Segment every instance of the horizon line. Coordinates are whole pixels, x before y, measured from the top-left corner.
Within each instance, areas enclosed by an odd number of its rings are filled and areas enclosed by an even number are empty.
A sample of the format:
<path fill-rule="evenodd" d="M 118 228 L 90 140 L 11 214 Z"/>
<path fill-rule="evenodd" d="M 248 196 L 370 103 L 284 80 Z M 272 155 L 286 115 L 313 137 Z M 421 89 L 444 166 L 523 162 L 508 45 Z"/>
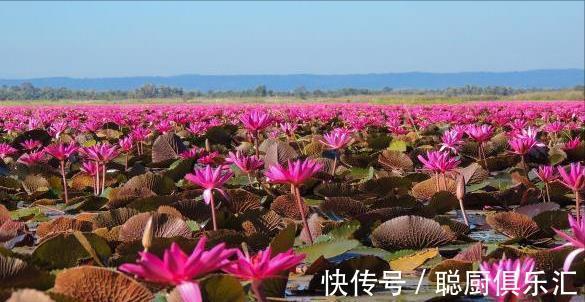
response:
<path fill-rule="evenodd" d="M 424 71 L 383 72 L 355 73 L 269 73 L 255 73 L 229 74 L 218 74 L 186 73 L 170 75 L 138 75 L 116 76 L 88 76 L 84 77 L 74 76 L 47 76 L 15 78 L 7 77 L 0 77 L 0 80 L 7 81 L 21 81 L 32 80 L 55 79 L 91 80 L 108 79 L 141 78 L 166 78 L 190 76 L 223 77 L 252 76 L 337 76 L 360 76 L 377 75 L 400 74 L 434 74 L 438 75 L 457 74 L 486 73 L 494 74 L 501 73 L 516 73 L 527 72 L 550 71 L 585 71 L 585 68 L 544 68 L 520 70 L 498 71 L 462 71 L 446 72 Z"/>

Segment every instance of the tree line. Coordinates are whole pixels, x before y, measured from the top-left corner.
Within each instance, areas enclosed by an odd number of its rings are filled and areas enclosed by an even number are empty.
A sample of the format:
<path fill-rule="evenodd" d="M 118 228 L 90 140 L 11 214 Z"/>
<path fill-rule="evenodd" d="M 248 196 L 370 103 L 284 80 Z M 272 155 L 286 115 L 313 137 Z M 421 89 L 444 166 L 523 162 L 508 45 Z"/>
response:
<path fill-rule="evenodd" d="M 148 84 L 133 90 L 108 90 L 104 91 L 86 90 L 77 90 L 65 88 L 37 87 L 28 82 L 13 86 L 0 86 L 0 101 L 5 100 L 113 100 L 136 99 L 189 99 L 198 97 L 203 98 L 233 98 L 256 97 L 295 97 L 303 99 L 318 98 L 330 98 L 363 95 L 429 95 L 453 97 L 462 96 L 490 95 L 497 96 L 509 96 L 522 93 L 544 91 L 556 91 L 551 89 L 533 88 L 528 89 L 522 88 L 515 88 L 499 86 L 485 87 L 466 85 L 468 86 L 442 89 L 394 89 L 387 87 L 380 90 L 370 89 L 347 88 L 332 90 L 309 90 L 304 87 L 299 87 L 290 91 L 276 91 L 269 89 L 263 84 L 253 89 L 221 91 L 186 91 L 181 88 Z M 580 91 L 585 90 L 583 84 L 572 88 Z"/>

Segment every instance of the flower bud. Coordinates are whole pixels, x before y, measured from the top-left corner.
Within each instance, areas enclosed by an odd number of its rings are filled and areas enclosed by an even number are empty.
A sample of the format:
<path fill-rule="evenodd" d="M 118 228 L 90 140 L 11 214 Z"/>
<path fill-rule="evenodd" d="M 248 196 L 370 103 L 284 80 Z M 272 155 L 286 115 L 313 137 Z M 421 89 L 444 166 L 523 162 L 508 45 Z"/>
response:
<path fill-rule="evenodd" d="M 465 179 L 463 175 L 459 175 L 457 178 L 456 189 L 456 196 L 458 200 L 463 200 L 463 199 L 465 195 Z"/>
<path fill-rule="evenodd" d="M 153 234 L 153 220 L 152 215 L 147 222 L 144 231 L 142 239 L 142 245 L 144 249 L 145 253 L 152 246 Z"/>

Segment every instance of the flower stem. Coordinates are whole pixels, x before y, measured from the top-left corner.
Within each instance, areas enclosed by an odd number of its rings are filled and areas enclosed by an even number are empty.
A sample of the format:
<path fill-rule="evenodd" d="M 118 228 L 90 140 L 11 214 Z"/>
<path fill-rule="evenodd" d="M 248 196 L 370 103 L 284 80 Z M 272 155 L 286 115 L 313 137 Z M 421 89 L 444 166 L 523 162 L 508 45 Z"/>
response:
<path fill-rule="evenodd" d="M 334 158 L 332 173 L 333 177 L 335 177 L 335 175 L 337 164 L 337 153 L 336 153 Z"/>
<path fill-rule="evenodd" d="M 99 195 L 100 187 L 100 166 L 98 161 L 95 162 L 96 168 L 96 196 Z"/>
<path fill-rule="evenodd" d="M 255 148 L 255 154 L 259 159 L 259 144 L 258 133 L 256 132 L 253 136 Z"/>
<path fill-rule="evenodd" d="M 581 221 L 580 214 L 580 195 L 578 190 L 574 190 L 575 197 L 576 201 L 576 217 L 577 223 L 579 226 Z"/>
<path fill-rule="evenodd" d="M 215 209 L 215 203 L 213 195 L 213 193 L 211 193 L 210 196 L 211 211 L 212 219 L 213 230 L 216 231 L 217 229 L 217 225 Z"/>
<path fill-rule="evenodd" d="M 106 174 L 106 165 L 104 162 L 103 167 L 103 171 L 102 186 L 100 194 L 104 192 L 105 188 Z"/>
<path fill-rule="evenodd" d="M 549 184 L 547 183 L 545 183 L 545 187 L 547 200 L 549 202 L 551 202 L 550 193 Z"/>
<path fill-rule="evenodd" d="M 129 153 L 130 152 L 127 152 L 125 158 L 125 171 L 129 170 L 128 169 Z"/>
<path fill-rule="evenodd" d="M 262 282 L 258 280 L 254 280 L 253 282 L 252 280 L 251 288 L 255 295 L 258 302 L 267 302 L 267 300 L 264 294 L 262 286 Z"/>
<path fill-rule="evenodd" d="M 297 206 L 301 215 L 303 223 L 304 228 L 306 229 L 309 239 L 311 245 L 314 243 L 312 235 L 308 224 L 301 199 L 299 187 L 294 185 L 295 197 L 297 204 Z"/>
<path fill-rule="evenodd" d="M 63 186 L 64 198 L 66 205 L 68 202 L 68 195 L 67 182 L 65 172 L 65 163 L 64 161 L 60 161 L 61 174 L 62 176 Z"/>
<path fill-rule="evenodd" d="M 464 206 L 463 199 L 464 198 L 460 198 L 459 201 L 462 217 L 463 215 L 464 222 L 468 227 L 469 225 L 469 223 Z"/>

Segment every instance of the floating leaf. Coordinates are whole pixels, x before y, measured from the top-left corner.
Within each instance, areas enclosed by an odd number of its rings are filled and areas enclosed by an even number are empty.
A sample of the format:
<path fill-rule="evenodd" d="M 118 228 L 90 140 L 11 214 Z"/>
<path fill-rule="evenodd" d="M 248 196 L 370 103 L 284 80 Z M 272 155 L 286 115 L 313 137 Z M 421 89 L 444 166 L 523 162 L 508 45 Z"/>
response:
<path fill-rule="evenodd" d="M 404 141 L 395 139 L 391 141 L 389 147 L 388 145 L 388 150 L 393 151 L 402 152 L 406 152 L 408 144 Z"/>
<path fill-rule="evenodd" d="M 212 275 L 202 280 L 200 286 L 202 290 L 202 295 L 206 301 L 221 302 L 242 302 L 246 300 L 244 291 L 239 281 L 233 277 L 228 275 Z"/>
<path fill-rule="evenodd" d="M 53 277 L 48 272 L 42 271 L 20 259 L 4 256 L 0 253 L 0 289 L 7 288 L 26 288 L 47 289 L 52 286 Z"/>
<path fill-rule="evenodd" d="M 81 260 L 85 260 L 92 257 L 73 234 L 59 234 L 48 238 L 39 244 L 32 253 L 32 258 L 39 263 L 50 266 L 52 268 L 64 268 L 78 265 Z M 111 250 L 106 240 L 96 234 L 90 233 L 85 233 L 83 234 L 101 259 L 105 259 L 111 255 Z"/>
<path fill-rule="evenodd" d="M 356 247 L 360 244 L 357 240 L 340 239 L 316 243 L 312 245 L 300 247 L 296 249 L 296 252 L 306 254 L 308 257 L 304 260 L 308 263 L 311 263 L 321 256 L 326 258 L 330 258 L 344 253 Z"/>
<path fill-rule="evenodd" d="M 447 231 L 436 222 L 432 220 L 417 216 L 401 216 L 385 222 L 379 226 L 372 232 L 371 237 L 373 246 L 382 248 L 388 250 L 413 249 L 417 249 L 433 247 L 437 247 L 449 243 L 455 239 L 455 234 Z"/>
<path fill-rule="evenodd" d="M 80 301 L 93 302 L 113 301 L 120 302 L 150 302 L 154 297 L 148 289 L 133 279 L 110 269 L 86 266 L 68 269 L 58 273 L 55 281 L 54 292 Z"/>
<path fill-rule="evenodd" d="M 437 282 L 438 275 L 442 274 L 447 275 L 458 275 L 460 280 L 466 280 L 467 276 L 467 272 L 473 270 L 473 262 L 453 259 L 446 259 L 434 267 L 429 273 L 428 277 L 429 281 L 433 282 Z"/>
<path fill-rule="evenodd" d="M 439 255 L 437 248 L 432 248 L 430 249 L 426 249 L 407 256 L 404 256 L 394 260 L 390 261 L 390 267 L 395 271 L 400 271 L 405 272 L 412 271 L 425 263 L 426 261 Z"/>

